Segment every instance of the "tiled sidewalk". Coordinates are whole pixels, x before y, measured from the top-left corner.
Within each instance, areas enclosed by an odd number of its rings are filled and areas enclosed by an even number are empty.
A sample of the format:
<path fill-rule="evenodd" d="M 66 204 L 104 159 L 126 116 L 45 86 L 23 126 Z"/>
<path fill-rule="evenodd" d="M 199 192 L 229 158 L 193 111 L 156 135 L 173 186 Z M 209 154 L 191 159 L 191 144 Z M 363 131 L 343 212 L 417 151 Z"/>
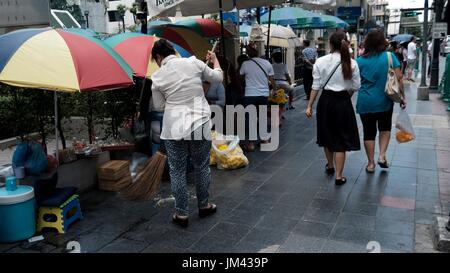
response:
<path fill-rule="evenodd" d="M 297 110 L 288 112 L 286 122 L 281 135 L 282 142 L 279 150 L 272 153 L 255 152 L 247 155 L 251 163 L 248 168 L 232 171 L 213 170 L 212 199 L 218 206 L 218 213 L 210 218 L 200 220 L 195 210 L 195 194 L 191 201 L 192 214 L 189 229 L 183 230 L 171 224 L 170 220 L 173 202 L 125 202 L 114 194 L 96 191 L 82 194 L 81 203 L 85 219 L 73 225 L 67 234 L 57 235 L 51 232 L 44 234 L 46 240 L 33 244 L 28 243 L 5 245 L 0 244 L 0 251 L 17 252 L 63 252 L 68 241 L 74 240 L 79 241 L 83 252 L 367 252 L 366 247 L 369 241 L 380 242 L 382 252 L 434 252 L 430 230 L 433 219 L 438 215 L 448 215 L 450 204 L 450 137 L 449 116 L 437 95 L 431 95 L 430 102 L 416 102 L 415 85 L 410 85 L 408 110 L 414 121 L 417 137 L 413 143 L 397 144 L 393 136 L 387 159 L 393 164 L 389 171 L 382 171 L 378 168 L 375 174 L 368 174 L 364 171 L 366 160 L 364 151 L 349 153 L 345 174 L 349 182 L 341 187 L 336 187 L 333 181 L 324 175 L 325 160 L 322 152 L 315 143 L 315 121 L 306 119 L 303 113 L 306 104 L 303 100 L 296 103 Z M 161 197 L 170 197 L 170 187 L 167 183 L 162 186 Z M 189 190 L 194 193 L 192 183 Z"/>

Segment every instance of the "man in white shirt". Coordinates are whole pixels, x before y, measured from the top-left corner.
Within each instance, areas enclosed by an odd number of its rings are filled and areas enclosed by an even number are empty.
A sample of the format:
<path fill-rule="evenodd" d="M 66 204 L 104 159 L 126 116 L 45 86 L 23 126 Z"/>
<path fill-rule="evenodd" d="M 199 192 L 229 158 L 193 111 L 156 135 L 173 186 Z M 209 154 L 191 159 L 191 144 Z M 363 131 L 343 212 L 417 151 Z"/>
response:
<path fill-rule="evenodd" d="M 412 75 L 416 65 L 417 59 L 417 54 L 416 37 L 413 36 L 409 44 L 408 45 L 408 54 L 407 56 L 408 60 L 408 64 L 407 62 L 408 68 L 407 73 L 408 77 L 407 79 L 413 82 Z"/>
<path fill-rule="evenodd" d="M 264 59 L 258 57 L 258 52 L 256 44 L 250 43 L 246 48 L 249 59 L 242 64 L 240 71 L 241 79 L 245 80 L 245 95 L 243 100 L 244 108 L 250 105 L 254 105 L 257 109 L 261 106 L 268 106 L 268 99 L 270 92 L 269 81 L 272 86 L 272 90 L 276 90 L 276 83 L 274 77 L 274 70 L 271 63 Z M 244 143 L 248 151 L 255 151 L 255 142 L 247 138 L 254 134 L 254 132 L 248 132 L 250 121 L 246 119 L 246 140 L 250 140 Z M 258 121 L 252 121 L 253 123 Z"/>

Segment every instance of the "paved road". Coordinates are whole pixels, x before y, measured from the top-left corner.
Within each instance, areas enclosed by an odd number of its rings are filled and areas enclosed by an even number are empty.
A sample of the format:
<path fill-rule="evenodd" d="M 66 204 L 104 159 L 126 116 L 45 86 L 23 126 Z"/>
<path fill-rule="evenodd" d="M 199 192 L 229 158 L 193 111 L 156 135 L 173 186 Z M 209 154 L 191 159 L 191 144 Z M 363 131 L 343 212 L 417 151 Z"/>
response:
<path fill-rule="evenodd" d="M 416 85 L 409 84 L 407 93 L 410 103 L 408 109 L 415 126 L 417 138 L 413 143 L 397 144 L 394 137 L 388 151 L 388 160 L 393 164 L 389 171 L 377 170 L 375 174 L 366 174 L 364 170 L 366 163 L 364 151 L 351 153 L 348 158 L 345 174 L 349 181 L 343 187 L 336 187 L 333 180 L 327 178 L 324 173 L 325 160 L 321 150 L 315 144 L 315 122 L 306 119 L 303 113 L 306 103 L 302 99 L 295 103 L 297 109 L 287 113 L 287 120 L 281 134 L 282 144 L 278 151 L 270 153 L 258 152 L 247 154 L 251 163 L 248 168 L 232 171 L 213 170 L 212 199 L 218 206 L 218 213 L 210 218 L 199 220 L 196 211 L 192 212 L 189 229 L 183 230 L 171 224 L 170 219 L 173 206 L 172 202 L 129 202 L 121 200 L 116 194 L 96 191 L 81 194 L 81 204 L 86 219 L 74 224 L 65 235 L 58 235 L 50 231 L 44 234 L 45 240 L 38 243 L 0 244 L 0 252 L 63 252 L 68 241 L 76 240 L 81 243 L 82 251 L 91 252 L 330 252 L 366 252 L 367 243 L 374 240 L 380 243 L 382 252 L 434 252 L 430 229 L 433 219 L 438 215 L 448 215 L 450 207 L 450 137 L 449 116 L 445 106 L 434 93 L 428 102 L 415 102 Z M 160 197 L 165 198 L 170 196 L 169 184 L 163 184 Z M 195 209 L 195 195 L 191 196 L 191 209 Z M 192 183 L 189 191 L 195 192 Z"/>

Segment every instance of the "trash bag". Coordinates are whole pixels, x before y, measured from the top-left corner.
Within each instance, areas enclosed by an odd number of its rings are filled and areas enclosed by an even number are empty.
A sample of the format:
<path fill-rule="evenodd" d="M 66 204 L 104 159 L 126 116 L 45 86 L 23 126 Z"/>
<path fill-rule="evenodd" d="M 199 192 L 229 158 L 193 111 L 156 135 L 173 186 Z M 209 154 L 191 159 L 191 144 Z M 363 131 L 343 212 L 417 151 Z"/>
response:
<path fill-rule="evenodd" d="M 13 168 L 21 167 L 25 166 L 26 161 L 28 152 L 28 142 L 22 142 L 18 144 L 12 158 L 12 164 Z"/>
<path fill-rule="evenodd" d="M 226 136 L 216 132 L 212 132 L 212 148 L 211 153 L 213 153 L 215 158 L 218 169 L 224 169 L 231 170 L 241 168 L 247 166 L 249 162 L 243 151 L 239 145 L 239 136 Z"/>
<path fill-rule="evenodd" d="M 396 133 L 396 138 L 399 143 L 406 143 L 411 141 L 415 139 L 415 134 L 413 126 L 409 116 L 405 109 L 401 109 L 399 114 L 397 118 L 396 125 L 397 130 Z"/>
<path fill-rule="evenodd" d="M 129 166 L 129 170 L 132 177 L 133 178 L 143 169 L 148 159 L 148 157 L 146 154 L 138 153 L 134 152 L 136 153 L 133 153 L 131 161 Z"/>
<path fill-rule="evenodd" d="M 28 145 L 28 150 L 27 157 L 25 165 L 25 169 L 28 174 L 35 175 L 39 175 L 47 170 L 48 166 L 48 162 L 47 157 L 42 147 L 39 143 L 35 142 L 29 142 Z"/>

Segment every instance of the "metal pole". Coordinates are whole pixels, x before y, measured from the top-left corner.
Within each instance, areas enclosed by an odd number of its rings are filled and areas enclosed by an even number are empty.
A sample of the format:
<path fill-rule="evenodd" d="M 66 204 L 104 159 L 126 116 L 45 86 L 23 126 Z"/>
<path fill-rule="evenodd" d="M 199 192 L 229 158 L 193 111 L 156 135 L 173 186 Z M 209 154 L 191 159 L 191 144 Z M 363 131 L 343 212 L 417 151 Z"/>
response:
<path fill-rule="evenodd" d="M 429 8 L 428 0 L 425 0 L 424 7 L 424 20 L 423 24 L 422 41 L 422 64 L 421 83 L 418 89 L 417 96 L 417 100 L 429 100 L 429 91 L 426 82 L 427 72 L 426 74 L 427 68 L 426 70 L 427 60 L 427 53 L 428 47 L 426 41 L 427 41 L 428 33 L 428 6 Z"/>
<path fill-rule="evenodd" d="M 267 38 L 266 55 L 267 60 L 270 60 L 270 33 L 271 27 L 272 11 L 272 6 L 269 6 L 269 18 L 268 27 Z"/>
<path fill-rule="evenodd" d="M 423 31 L 422 36 L 422 69 L 421 86 L 426 86 L 426 74 L 427 54 L 427 46 L 426 42 L 428 37 L 428 0 L 425 0 L 424 13 Z"/>
<path fill-rule="evenodd" d="M 431 77 L 429 90 L 434 93 L 438 91 L 439 85 L 439 70 L 440 48 L 440 39 L 434 39 L 433 42 L 432 69 L 431 67 Z M 444 6 L 443 0 L 435 0 L 435 22 L 442 22 L 442 14 Z"/>
<path fill-rule="evenodd" d="M 223 57 L 223 61 L 226 62 L 226 53 L 225 38 L 224 27 L 223 8 L 223 0 L 219 0 L 220 15 L 221 29 L 221 41 L 220 41 L 222 52 Z M 225 88 L 228 82 L 228 73 L 227 68 L 223 68 L 226 70 L 224 74 L 224 75 Z"/>
<path fill-rule="evenodd" d="M 56 150 L 55 155 L 58 166 L 59 164 L 59 152 L 58 135 L 58 125 L 57 127 L 58 121 L 58 111 L 57 102 L 58 104 L 57 92 L 54 92 L 54 108 L 55 118 L 54 122 L 55 130 Z"/>

